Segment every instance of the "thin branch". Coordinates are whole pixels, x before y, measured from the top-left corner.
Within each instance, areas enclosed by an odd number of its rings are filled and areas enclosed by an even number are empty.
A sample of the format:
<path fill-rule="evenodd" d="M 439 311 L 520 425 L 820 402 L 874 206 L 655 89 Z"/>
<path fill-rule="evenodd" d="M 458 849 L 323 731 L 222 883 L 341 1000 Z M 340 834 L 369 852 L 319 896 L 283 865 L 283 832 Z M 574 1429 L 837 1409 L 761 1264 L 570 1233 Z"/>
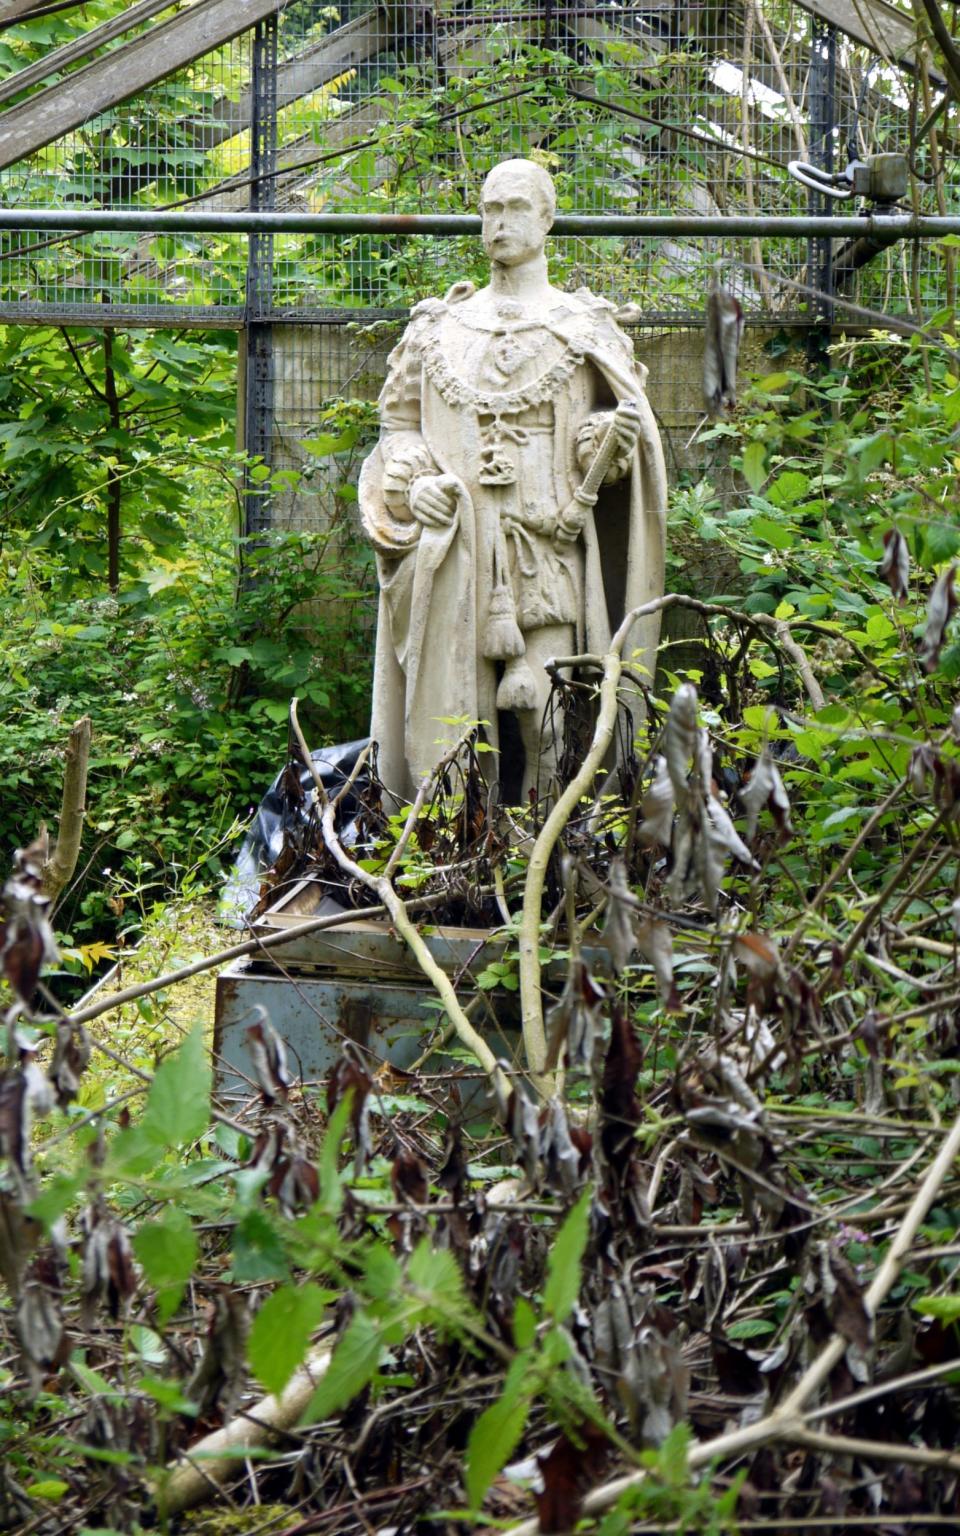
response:
<path fill-rule="evenodd" d="M 695 1471 L 718 1459 L 738 1455 L 765 1444 L 781 1440 L 797 1442 L 799 1436 L 815 1434 L 803 1423 L 807 1403 L 822 1387 L 847 1350 L 849 1342 L 836 1332 L 821 1350 L 784 1401 L 757 1422 L 691 1445 L 688 1460 L 689 1471 Z M 960 1152 L 960 1121 L 958 1117 L 905 1213 L 894 1238 L 863 1298 L 868 1314 L 874 1316 L 898 1278 L 918 1232 Z M 594 1489 L 584 1500 L 584 1514 L 593 1515 L 614 1505 L 621 1496 L 642 1482 L 646 1474 L 634 1471 Z M 539 1536 L 539 1523 L 535 1518 L 509 1528 L 507 1536 Z M 832 1450 L 844 1450 L 841 1437 L 826 1437 Z M 871 1455 L 876 1442 L 850 1442 L 850 1446 L 871 1447 Z M 900 1459 L 909 1460 L 912 1447 L 906 1446 Z M 937 1465 L 945 1465 L 940 1453 L 926 1453 L 937 1457 Z"/>
<path fill-rule="evenodd" d="M 940 52 L 946 78 L 955 97 L 960 97 L 960 52 L 946 25 L 938 0 L 914 0 L 914 11 L 922 8 Z"/>
<path fill-rule="evenodd" d="M 506 1107 L 512 1089 L 489 1046 L 475 1029 L 460 1003 L 450 979 L 437 963 L 410 917 L 407 906 L 394 889 L 390 875 L 407 845 L 428 792 L 438 777 L 464 747 L 463 739 L 443 758 L 425 779 L 409 812 L 398 844 L 383 873 L 378 875 L 364 869 L 348 855 L 337 835 L 334 823 L 337 804 L 351 786 L 365 762 L 372 745 L 361 754 L 352 773 L 333 800 L 329 799 L 299 724 L 296 699 L 292 699 L 290 711 L 290 722 L 302 756 L 313 776 L 319 801 L 323 806 L 321 824 L 325 844 L 343 871 L 377 894 L 399 936 L 404 940 L 421 969 L 433 985 L 461 1042 L 469 1049 L 492 1079 L 501 1107 Z"/>
<path fill-rule="evenodd" d="M 934 1450 L 899 1441 L 879 1442 L 801 1428 L 792 1431 L 785 1437 L 795 1444 L 836 1455 L 848 1455 L 866 1459 L 887 1460 L 960 1472 L 960 1454 L 943 1450 Z"/>
<path fill-rule="evenodd" d="M 239 943 L 160 976 L 107 995 L 65 1016 L 68 1022 L 75 1024 L 85 1023 L 111 1010 L 239 958 L 286 944 L 297 938 L 382 914 L 382 905 L 373 905 L 308 920 L 279 932 Z"/>

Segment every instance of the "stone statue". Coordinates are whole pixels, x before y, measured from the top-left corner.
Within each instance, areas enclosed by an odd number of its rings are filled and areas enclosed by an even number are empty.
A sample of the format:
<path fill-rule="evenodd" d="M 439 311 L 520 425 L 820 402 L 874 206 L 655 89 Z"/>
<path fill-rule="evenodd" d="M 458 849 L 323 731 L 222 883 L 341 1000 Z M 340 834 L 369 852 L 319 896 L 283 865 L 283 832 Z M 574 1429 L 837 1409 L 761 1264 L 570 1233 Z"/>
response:
<path fill-rule="evenodd" d="M 380 775 L 390 791 L 407 798 L 458 733 L 441 717 L 482 721 L 491 747 L 511 741 L 523 764 L 501 762 L 498 777 L 518 793 L 549 786 L 556 730 L 542 727 L 551 684 L 543 664 L 555 655 L 603 651 L 627 610 L 663 592 L 665 469 L 659 434 L 644 392 L 645 375 L 610 303 L 583 288 L 569 295 L 549 285 L 544 248 L 556 207 L 552 179 L 542 166 L 514 159 L 493 168 L 482 190 L 482 239 L 492 267 L 487 288 L 457 282 L 444 298 L 421 301 L 391 358 L 380 401 L 381 439 L 361 470 L 360 516 L 376 551 L 380 597 L 371 735 L 380 745 Z M 638 623 L 626 646 L 652 673 L 659 630 L 658 617 Z M 504 715 L 514 715 L 518 729 L 504 729 Z"/>

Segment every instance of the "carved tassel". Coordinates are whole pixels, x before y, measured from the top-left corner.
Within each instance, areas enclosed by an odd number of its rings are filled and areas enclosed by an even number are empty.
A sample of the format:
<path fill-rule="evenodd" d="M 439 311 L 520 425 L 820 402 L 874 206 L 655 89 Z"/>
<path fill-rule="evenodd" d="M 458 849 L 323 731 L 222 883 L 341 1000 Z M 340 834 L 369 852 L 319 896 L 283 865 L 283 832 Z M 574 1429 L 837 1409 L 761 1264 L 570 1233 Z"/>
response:
<path fill-rule="evenodd" d="M 483 651 L 485 658 L 492 660 L 506 660 L 522 656 L 525 650 L 524 640 L 516 620 L 513 597 L 509 587 L 504 584 L 498 584 L 494 588 L 490 601 L 487 618 Z"/>
<path fill-rule="evenodd" d="M 536 709 L 537 701 L 536 683 L 532 672 L 524 656 L 508 659 L 503 676 L 498 687 L 496 700 L 498 709 L 503 711 L 520 712 Z"/>
<path fill-rule="evenodd" d="M 493 571 L 493 587 L 487 615 L 483 647 L 484 658 L 491 660 L 507 660 L 524 656 L 525 642 L 517 621 L 514 599 L 510 583 L 503 529 L 498 526 L 494 548 Z"/>

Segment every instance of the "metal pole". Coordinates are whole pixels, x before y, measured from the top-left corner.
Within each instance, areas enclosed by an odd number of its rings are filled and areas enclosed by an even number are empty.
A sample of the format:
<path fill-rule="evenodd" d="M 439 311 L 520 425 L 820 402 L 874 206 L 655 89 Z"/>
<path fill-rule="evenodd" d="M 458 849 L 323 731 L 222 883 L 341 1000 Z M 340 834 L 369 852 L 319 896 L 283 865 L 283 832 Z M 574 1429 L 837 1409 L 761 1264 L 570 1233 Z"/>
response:
<path fill-rule="evenodd" d="M 272 308 L 273 232 L 256 231 L 248 241 L 244 323 L 244 448 L 248 455 L 257 456 L 268 467 L 271 461 L 274 385 Z M 249 209 L 256 214 L 275 209 L 276 182 L 271 173 L 275 168 L 277 133 L 277 19 L 272 15 L 259 23 L 254 32 L 251 101 L 251 174 Z M 244 522 L 247 535 L 267 530 L 271 522 L 271 493 L 252 479 L 249 470 L 244 475 Z"/>
<path fill-rule="evenodd" d="M 0 208 L 0 230 L 51 231 L 68 237 L 103 230 L 155 233 L 299 233 L 315 235 L 384 234 L 459 236 L 480 234 L 480 217 L 473 215 L 447 214 L 307 214 L 291 212 L 72 209 L 66 208 Z M 805 239 L 809 236 L 840 238 L 871 236 L 889 242 L 901 239 L 937 239 L 960 234 L 960 216 L 877 214 L 814 217 L 770 215 L 743 216 L 641 215 L 560 215 L 554 223 L 551 234 L 603 237 L 743 237 L 760 236 Z"/>
<path fill-rule="evenodd" d="M 808 91 L 810 118 L 810 151 L 812 163 L 830 174 L 834 168 L 834 120 L 836 64 L 836 32 L 833 26 L 813 16 L 811 20 L 811 61 Z M 831 239 L 821 236 L 808 242 L 808 272 L 819 293 L 816 303 L 816 316 L 828 327 L 832 319 L 833 268 Z M 827 201 L 823 195 L 810 191 L 808 205 L 811 216 L 823 215 Z"/>

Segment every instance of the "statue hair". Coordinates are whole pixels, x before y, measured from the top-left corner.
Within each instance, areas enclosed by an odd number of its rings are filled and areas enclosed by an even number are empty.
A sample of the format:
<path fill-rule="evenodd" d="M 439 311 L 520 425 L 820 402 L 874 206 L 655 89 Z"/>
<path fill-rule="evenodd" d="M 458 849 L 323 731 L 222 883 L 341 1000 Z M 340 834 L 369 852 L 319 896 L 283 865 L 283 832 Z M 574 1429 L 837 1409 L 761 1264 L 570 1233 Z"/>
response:
<path fill-rule="evenodd" d="M 483 192 L 502 173 L 523 174 L 532 181 L 543 212 L 551 225 L 554 219 L 556 211 L 556 193 L 553 179 L 549 172 L 537 162 L 523 158 L 514 158 L 499 163 L 490 170 L 483 184 Z"/>

